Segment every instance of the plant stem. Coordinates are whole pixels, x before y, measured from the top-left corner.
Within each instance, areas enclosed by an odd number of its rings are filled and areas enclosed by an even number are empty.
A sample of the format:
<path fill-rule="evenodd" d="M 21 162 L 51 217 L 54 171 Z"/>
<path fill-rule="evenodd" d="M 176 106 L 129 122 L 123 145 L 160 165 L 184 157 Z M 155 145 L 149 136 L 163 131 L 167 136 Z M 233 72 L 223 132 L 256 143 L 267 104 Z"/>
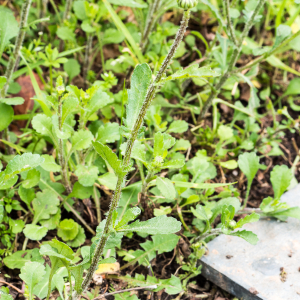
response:
<path fill-rule="evenodd" d="M 227 20 L 227 25 L 230 32 L 231 38 L 233 42 L 236 45 L 234 46 L 238 46 L 238 42 L 236 38 L 232 22 L 230 16 L 230 7 L 229 0 L 225 0 L 225 12 Z"/>
<path fill-rule="evenodd" d="M 227 69 L 224 74 L 220 77 L 219 81 L 216 86 L 212 91 L 209 97 L 205 103 L 203 108 L 199 116 L 199 121 L 204 118 L 205 114 L 212 104 L 213 100 L 217 97 L 220 92 L 220 90 L 230 76 L 233 69 L 238 59 L 240 53 L 242 49 L 242 47 L 245 37 L 247 37 L 249 32 L 253 25 L 255 18 L 259 12 L 265 2 L 265 0 L 259 0 L 259 1 L 253 13 L 245 25 L 245 27 L 242 33 L 240 41 L 238 47 L 236 47 L 233 51 L 232 56 Z"/>
<path fill-rule="evenodd" d="M 161 0 L 154 0 L 148 12 L 145 29 L 143 35 L 141 42 L 141 46 L 143 53 L 148 43 L 148 39 L 151 32 L 153 28 L 154 24 L 154 14 L 156 13 L 160 6 L 161 2 Z"/>
<path fill-rule="evenodd" d="M 97 189 L 95 185 L 93 188 L 94 198 L 94 200 L 96 208 L 97 218 L 97 222 L 100 223 L 101 221 L 101 217 L 100 202 L 100 198 L 99 200 L 97 193 Z"/>
<path fill-rule="evenodd" d="M 103 50 L 102 39 L 100 30 L 98 32 L 97 30 L 97 35 L 99 46 L 101 59 L 102 69 L 103 74 L 105 71 L 105 63 Z"/>
<path fill-rule="evenodd" d="M 58 139 L 59 148 L 58 149 L 58 157 L 61 168 L 61 173 L 63 184 L 65 187 L 68 194 L 69 194 L 72 192 L 72 188 L 71 188 L 68 176 L 68 173 L 67 166 L 64 154 L 63 140 L 62 139 Z M 60 100 L 58 107 L 58 114 L 59 130 L 62 130 L 62 101 Z"/>
<path fill-rule="evenodd" d="M 190 16 L 190 10 L 184 11 L 184 12 L 180 27 L 176 35 L 175 39 L 171 48 L 153 82 L 149 87 L 143 104 L 136 121 L 132 130 L 131 135 L 128 141 L 123 162 L 123 167 L 124 169 L 128 168 L 130 161 L 133 145 L 137 137 L 140 128 L 142 124 L 147 110 L 156 92 L 159 87 L 159 83 L 166 71 L 166 70 L 170 63 L 173 56 L 184 36 L 188 23 Z M 105 225 L 102 236 L 99 242 L 96 247 L 93 257 L 91 265 L 85 278 L 82 284 L 82 291 L 84 292 L 90 283 L 92 279 L 94 273 L 98 265 L 99 260 L 103 252 L 104 248 L 109 236 L 112 219 L 113 211 L 117 208 L 119 201 L 122 189 L 123 183 L 127 175 L 123 176 L 118 176 L 115 192 L 112 199 L 110 208 L 106 219 Z M 80 298 L 80 295 L 75 292 L 72 298 L 76 300 Z"/>
<path fill-rule="evenodd" d="M 69 16 L 72 5 L 72 0 L 66 0 L 65 10 L 64 13 L 63 17 L 63 21 L 69 19 Z"/>
<path fill-rule="evenodd" d="M 121 293 L 131 291 L 145 289 L 156 289 L 157 287 L 157 285 L 150 285 L 152 286 L 139 287 L 131 288 L 118 291 L 113 292 L 111 293 L 107 293 L 103 295 L 101 295 L 93 299 L 94 300 L 96 300 L 104 298 L 108 296 Z"/>
<path fill-rule="evenodd" d="M 26 0 L 22 8 L 21 18 L 19 31 L 16 40 L 14 50 L 12 54 L 9 59 L 6 71 L 4 76 L 6 77 L 7 81 L 3 88 L 1 92 L 1 97 L 5 99 L 7 92 L 14 70 L 16 67 L 20 51 L 22 46 L 26 31 L 28 15 L 32 0 Z"/>
<path fill-rule="evenodd" d="M 52 94 L 53 84 L 53 78 L 52 74 L 53 76 L 52 71 L 52 65 L 50 65 L 49 70 L 50 84 L 50 94 Z"/>
<path fill-rule="evenodd" d="M 92 47 L 93 36 L 92 34 L 88 34 L 88 38 L 87 45 L 85 50 L 84 67 L 83 71 L 84 89 L 88 88 L 87 87 L 87 84 L 86 79 L 89 68 L 89 59 L 90 51 Z"/>
<path fill-rule="evenodd" d="M 223 232 L 221 230 L 220 228 L 214 228 L 216 229 L 211 229 L 210 231 L 203 234 L 195 238 L 195 241 L 199 241 L 204 240 L 209 237 L 217 235 Z"/>
<path fill-rule="evenodd" d="M 150 181 L 154 174 L 153 173 L 151 170 L 149 170 L 144 181 L 142 185 L 141 193 L 141 197 L 140 199 L 142 207 L 144 211 L 144 216 L 142 217 L 146 220 L 149 218 L 152 213 L 149 211 L 149 207 L 147 201 L 147 188 Z"/>
<path fill-rule="evenodd" d="M 86 229 L 94 235 L 95 235 L 95 232 L 85 221 L 78 213 L 68 202 L 64 201 L 64 200 L 59 193 L 48 184 L 45 180 L 41 179 L 39 180 L 49 189 L 55 194 L 57 195 L 57 196 L 64 205 L 75 215 L 86 228 Z"/>
<path fill-rule="evenodd" d="M 259 57 L 253 60 L 246 65 L 236 69 L 231 72 L 231 75 L 237 73 L 238 73 L 244 70 L 249 69 L 261 62 L 270 56 L 278 52 L 278 51 L 289 43 L 297 37 L 300 36 L 300 30 L 294 34 L 290 37 L 284 40 L 284 41 L 271 51 L 267 53 L 266 53 Z"/>

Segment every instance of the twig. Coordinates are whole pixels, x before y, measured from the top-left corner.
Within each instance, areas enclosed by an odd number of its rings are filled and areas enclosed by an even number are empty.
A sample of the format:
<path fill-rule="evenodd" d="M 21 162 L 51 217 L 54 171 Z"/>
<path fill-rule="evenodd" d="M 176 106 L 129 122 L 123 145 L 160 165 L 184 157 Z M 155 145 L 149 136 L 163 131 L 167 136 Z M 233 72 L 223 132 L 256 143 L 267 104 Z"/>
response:
<path fill-rule="evenodd" d="M 121 293 L 131 291 L 145 289 L 156 289 L 157 287 L 157 285 L 153 285 L 149 286 L 143 287 L 138 287 L 126 289 L 120 291 L 116 291 L 111 293 L 107 293 L 99 296 L 93 299 L 94 300 L 105 298 L 107 296 L 108 296 Z"/>
<path fill-rule="evenodd" d="M 19 289 L 13 285 L 4 281 L 0 280 L 0 284 L 1 283 L 5 284 L 16 290 L 19 294 L 23 294 L 23 291 Z"/>

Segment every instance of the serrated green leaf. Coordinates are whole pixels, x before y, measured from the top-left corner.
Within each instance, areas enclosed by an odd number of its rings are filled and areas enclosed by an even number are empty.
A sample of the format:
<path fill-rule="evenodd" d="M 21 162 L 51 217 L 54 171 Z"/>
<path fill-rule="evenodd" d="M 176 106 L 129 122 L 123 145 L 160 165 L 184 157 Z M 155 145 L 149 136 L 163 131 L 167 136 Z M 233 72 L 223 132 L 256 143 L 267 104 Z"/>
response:
<path fill-rule="evenodd" d="M 170 76 L 164 79 L 164 81 L 175 80 L 175 79 L 194 78 L 200 78 L 215 77 L 220 76 L 220 73 L 217 72 L 212 70 L 210 67 L 199 67 L 198 64 L 194 64 L 184 69 L 182 69 L 176 72 Z"/>
<path fill-rule="evenodd" d="M 104 144 L 108 143 L 112 143 L 120 139 L 119 123 L 106 123 L 106 124 L 99 127 L 98 131 L 98 135 L 96 141 L 101 143 Z"/>
<path fill-rule="evenodd" d="M 73 240 L 77 235 L 78 234 L 79 226 L 74 220 L 70 219 L 65 219 L 59 223 L 58 232 L 57 230 L 57 235 L 65 241 Z"/>
<path fill-rule="evenodd" d="M 256 222 L 258 221 L 260 217 L 258 213 L 253 212 L 252 214 L 246 216 L 238 221 L 235 227 L 235 229 L 237 228 L 241 228 L 244 224 Z"/>
<path fill-rule="evenodd" d="M 188 130 L 188 123 L 186 121 L 182 120 L 175 120 L 177 121 L 173 121 L 170 125 L 167 131 L 167 132 L 178 133 L 182 133 Z"/>
<path fill-rule="evenodd" d="M 139 207 L 134 207 L 127 210 L 124 215 L 115 228 L 117 230 L 128 223 L 134 220 L 140 215 L 141 211 Z"/>
<path fill-rule="evenodd" d="M 21 274 L 19 275 L 21 279 L 25 282 L 28 287 L 29 299 L 33 299 L 33 291 L 35 286 L 40 282 L 41 278 L 43 278 L 46 273 L 45 268 L 41 263 L 35 262 L 27 262 L 21 269 Z"/>
<path fill-rule="evenodd" d="M 1 131 L 8 127 L 12 121 L 13 120 L 14 112 L 13 108 L 11 106 L 4 103 L 0 103 L 0 131 Z"/>
<path fill-rule="evenodd" d="M 8 164 L 5 170 L 6 171 L 1 172 L 0 175 L 0 183 L 7 181 L 16 175 L 22 172 L 27 171 L 38 166 L 45 161 L 44 160 L 44 159 L 37 154 L 27 153 L 24 154 L 15 156 Z"/>
<path fill-rule="evenodd" d="M 285 165 L 278 166 L 277 164 L 271 172 L 271 174 L 270 178 L 274 192 L 274 198 L 279 200 L 282 195 L 287 189 L 288 188 L 293 177 L 292 171 Z"/>
<path fill-rule="evenodd" d="M 99 142 L 92 142 L 93 145 L 95 149 L 98 153 L 111 167 L 114 171 L 117 176 L 123 176 L 127 173 L 124 169 L 121 162 L 113 151 L 107 146 Z"/>
<path fill-rule="evenodd" d="M 27 189 L 31 188 L 35 186 L 39 183 L 40 179 L 40 172 L 34 168 L 27 173 L 26 181 L 25 179 L 22 183 L 22 186 Z"/>
<path fill-rule="evenodd" d="M 156 217 L 149 220 L 143 222 L 137 221 L 129 225 L 125 226 L 123 226 L 121 230 L 119 228 L 119 231 L 124 231 L 135 232 L 151 234 L 153 235 L 158 234 L 166 234 L 175 233 L 181 230 L 181 223 L 174 218 L 163 215 L 163 216 Z"/>
<path fill-rule="evenodd" d="M 84 186 L 86 187 L 89 186 L 93 186 L 98 177 L 99 170 L 98 169 L 96 166 L 89 166 L 77 165 L 76 169 L 75 174 L 78 178 L 79 183 Z"/>
<path fill-rule="evenodd" d="M 80 130 L 76 132 L 75 132 L 71 139 L 72 144 L 72 148 L 75 150 L 81 150 L 86 149 L 90 146 L 93 139 L 93 136 L 91 132 L 86 130 Z"/>
<path fill-rule="evenodd" d="M 235 236 L 241 237 L 249 243 L 253 245 L 256 245 L 258 241 L 258 239 L 257 235 L 250 231 L 242 230 L 243 231 L 239 231 L 231 233 L 230 234 L 230 235 Z"/>
<path fill-rule="evenodd" d="M 48 231 L 48 230 L 46 227 L 32 224 L 27 224 L 24 229 L 23 232 L 27 238 L 32 239 L 30 240 L 35 240 L 39 241 L 40 240 L 44 237 L 45 237 Z"/>
<path fill-rule="evenodd" d="M 35 224 L 39 222 L 40 220 L 45 219 L 49 219 L 51 215 L 52 215 L 56 214 L 58 210 L 59 200 L 57 197 L 56 193 L 55 193 L 48 189 L 46 189 L 42 191 L 44 192 L 39 192 L 36 194 L 36 198 L 32 201 L 32 205 L 34 210 L 34 216 L 33 223 Z"/>
<path fill-rule="evenodd" d="M 176 196 L 176 191 L 172 181 L 167 178 L 158 177 L 156 180 L 156 184 L 162 195 L 167 199 L 174 200 Z"/>
<path fill-rule="evenodd" d="M 128 103 L 126 107 L 126 124 L 128 129 L 132 130 L 146 96 L 147 91 L 149 86 L 151 82 L 152 73 L 150 68 L 148 64 L 144 63 L 136 66 L 136 67 L 131 78 L 131 87 L 128 91 Z"/>

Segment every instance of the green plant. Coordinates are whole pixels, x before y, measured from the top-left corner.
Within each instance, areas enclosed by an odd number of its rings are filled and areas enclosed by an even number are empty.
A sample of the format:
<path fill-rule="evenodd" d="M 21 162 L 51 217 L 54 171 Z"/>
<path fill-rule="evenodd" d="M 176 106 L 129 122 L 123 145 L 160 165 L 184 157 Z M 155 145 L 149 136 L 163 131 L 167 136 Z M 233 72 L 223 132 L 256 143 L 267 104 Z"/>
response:
<path fill-rule="evenodd" d="M 0 237 L 2 262 L 6 268 L 21 270 L 20 278 L 25 282 L 25 291 L 16 290 L 27 298 L 50 298 L 52 291 L 57 290 L 61 299 L 78 299 L 82 296 L 93 299 L 99 295 L 100 285 L 90 291 L 90 283 L 95 271 L 99 273 L 123 261 L 119 269 L 127 275 L 104 274 L 111 287 L 108 293 L 118 299 L 138 300 L 138 295 L 130 295 L 132 291 L 146 289 L 148 294 L 164 291 L 178 299 L 191 295 L 197 283 L 194 278 L 202 273 L 197 261 L 205 254 L 208 241 L 220 234 L 240 237 L 253 244 L 257 242 L 256 234 L 240 229 L 244 224 L 257 221 L 259 216 L 276 218 L 283 221 L 290 217 L 299 218 L 299 207 L 289 207 L 280 200 L 284 191 L 295 185 L 300 152 L 297 145 L 292 144 L 297 156 L 286 144 L 285 132 L 291 135 L 298 131 L 298 78 L 291 79 L 293 74 L 299 75 L 295 66 L 290 67 L 290 59 L 296 62 L 299 33 L 295 29 L 297 6 L 290 0 L 283 1 L 286 5 L 259 0 L 241 1 L 177 1 L 183 12 L 182 22 L 177 26 L 182 11 L 176 10 L 176 1 L 156 0 L 145 3 L 138 0 L 68 1 L 38 0 L 24 20 L 24 13 L 21 18 L 27 25 L 28 37 L 18 51 L 21 60 L 12 68 L 10 80 L 7 75 L 17 49 L 9 44 L 16 37 L 16 46 L 20 34 L 16 20 L 6 7 L 0 9 L 0 31 L 10 34 L 0 36 L 0 53 L 6 52 L 1 61 L 7 72 L 0 79 L 0 90 L 9 85 L 6 96 L 1 96 L 0 111 L 0 130 L 6 132 L 0 140 L 8 151 L 1 153 L 0 194 Z M 14 96 L 24 84 L 12 81 L 28 73 L 35 92 L 33 108 L 17 116 L 11 106 L 24 103 L 24 98 Z M 259 169 L 269 174 L 275 197 L 266 197 L 257 209 L 247 207 L 263 174 Z M 200 27 L 199 31 L 185 32 L 190 16 Z M 118 279 L 128 285 L 128 289 L 118 291 L 112 283 Z M 282 162 L 291 166 L 272 166 L 273 156 L 285 158 Z M 2 288 L 0 297 L 11 300 L 6 289 Z M 10 124 L 25 121 L 17 132 Z M 18 10 L 22 1 L 16 0 L 10 8 Z M 212 104 L 212 115 L 204 115 Z M 11 31 L 7 30 L 7 21 L 11 24 Z M 290 16 L 284 24 L 283 16 Z M 176 275 L 171 274 L 176 266 Z"/>

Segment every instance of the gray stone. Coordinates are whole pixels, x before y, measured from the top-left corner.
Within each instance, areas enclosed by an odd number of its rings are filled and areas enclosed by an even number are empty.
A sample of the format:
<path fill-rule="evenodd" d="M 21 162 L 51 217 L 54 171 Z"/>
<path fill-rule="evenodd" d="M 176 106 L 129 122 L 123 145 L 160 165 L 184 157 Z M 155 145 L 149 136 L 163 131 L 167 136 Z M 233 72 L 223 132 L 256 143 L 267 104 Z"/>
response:
<path fill-rule="evenodd" d="M 208 243 L 208 254 L 204 256 L 200 262 L 203 265 L 202 270 L 202 275 L 220 287 L 242 300 L 300 300 L 300 220 L 289 218 L 287 222 L 279 222 L 276 220 L 261 220 L 255 223 L 247 224 L 242 228 L 250 230 L 257 234 L 259 241 L 257 245 L 251 245 L 242 239 L 237 237 L 222 235 Z M 292 206 L 300 206 L 300 185 L 297 186 L 283 195 L 282 200 Z"/>

